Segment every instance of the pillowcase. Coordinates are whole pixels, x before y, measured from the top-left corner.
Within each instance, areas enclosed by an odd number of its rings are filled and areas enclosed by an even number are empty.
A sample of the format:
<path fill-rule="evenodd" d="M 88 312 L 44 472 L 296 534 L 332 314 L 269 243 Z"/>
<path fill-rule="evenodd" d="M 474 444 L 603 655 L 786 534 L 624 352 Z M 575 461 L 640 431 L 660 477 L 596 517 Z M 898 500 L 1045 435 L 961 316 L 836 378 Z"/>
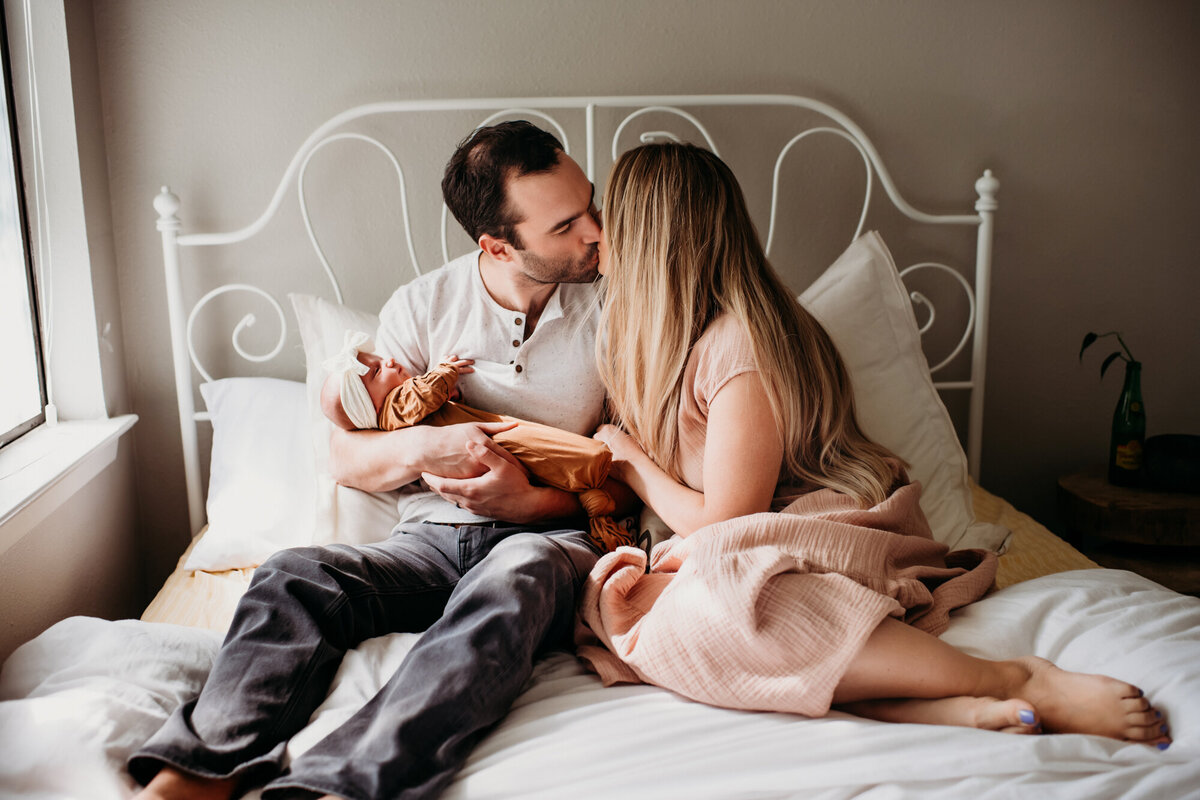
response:
<path fill-rule="evenodd" d="M 934 538 L 954 549 L 977 548 L 1000 550 L 1010 531 L 989 523 L 975 523 L 966 459 L 949 415 L 935 389 L 920 342 L 920 336 L 911 303 L 890 254 L 878 232 L 868 232 L 855 241 L 798 299 L 827 330 L 846 364 L 854 389 L 858 421 L 866 434 L 910 463 L 909 477 L 922 483 L 921 507 L 929 520 Z"/>
<path fill-rule="evenodd" d="M 304 383 L 267 378 L 230 378 L 202 384 L 199 388 L 210 414 L 213 428 L 207 508 L 208 527 L 183 564 L 186 570 L 216 571 L 257 566 L 279 549 L 312 543 L 314 526 L 313 490 L 315 482 L 312 459 L 307 438 L 300 434 L 309 428 Z"/>
<path fill-rule="evenodd" d="M 352 309 L 311 295 L 289 294 L 297 318 L 306 361 L 306 423 L 315 475 L 315 544 L 337 543 L 360 544 L 380 541 L 387 538 L 397 521 L 398 492 L 370 493 L 337 484 L 329 473 L 329 438 L 334 428 L 320 409 L 320 393 L 325 377 L 322 362 L 340 347 L 346 330 L 361 330 L 373 336 L 380 325 L 377 315 Z"/>

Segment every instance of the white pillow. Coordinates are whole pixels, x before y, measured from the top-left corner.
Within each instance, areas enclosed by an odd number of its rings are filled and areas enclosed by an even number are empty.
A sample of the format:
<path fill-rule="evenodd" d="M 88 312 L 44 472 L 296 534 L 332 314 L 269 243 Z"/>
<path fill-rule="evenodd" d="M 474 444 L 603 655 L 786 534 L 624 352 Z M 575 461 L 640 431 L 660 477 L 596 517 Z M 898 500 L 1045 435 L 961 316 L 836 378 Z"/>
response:
<path fill-rule="evenodd" d="M 948 413 L 933 385 L 912 306 L 891 256 L 878 233 L 870 232 L 857 239 L 798 299 L 827 330 L 844 359 L 854 387 L 858 419 L 865 433 L 910 463 L 910 477 L 923 485 L 921 505 L 930 523 L 935 539 L 957 549 L 978 547 L 999 551 L 1010 532 L 1000 526 L 975 522 L 966 459 Z"/>
<path fill-rule="evenodd" d="M 322 544 L 334 542 L 357 544 L 380 541 L 388 537 L 397 520 L 397 492 L 370 493 L 336 484 L 329 472 L 329 438 L 333 428 L 320 409 L 319 397 L 325 374 L 321 363 L 341 346 L 345 330 L 361 330 L 373 336 L 379 325 L 378 315 L 360 311 L 310 295 L 290 294 L 304 349 L 306 366 L 307 424 L 313 456 L 316 487 L 316 543 Z"/>
<path fill-rule="evenodd" d="M 207 508 L 208 528 L 185 562 L 186 570 L 216 571 L 257 566 L 279 549 L 311 544 L 314 530 L 313 462 L 305 433 L 308 428 L 304 384 L 268 378 L 230 378 L 203 384 L 199 387 L 210 414 L 213 428 Z"/>

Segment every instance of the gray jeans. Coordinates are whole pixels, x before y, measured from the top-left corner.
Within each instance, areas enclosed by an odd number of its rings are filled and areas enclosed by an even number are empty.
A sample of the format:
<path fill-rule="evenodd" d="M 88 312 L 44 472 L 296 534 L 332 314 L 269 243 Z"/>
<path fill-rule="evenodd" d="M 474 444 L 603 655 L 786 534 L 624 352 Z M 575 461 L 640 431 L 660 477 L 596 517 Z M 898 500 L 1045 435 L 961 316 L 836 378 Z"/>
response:
<path fill-rule="evenodd" d="M 526 682 L 539 652 L 570 646 L 578 589 L 599 556 L 584 531 L 406 524 L 388 540 L 373 545 L 298 548 L 277 553 L 261 566 L 239 604 L 229 632 L 201 694 L 175 711 L 161 730 L 129 760 L 129 771 L 143 785 L 165 764 L 203 777 L 238 777 L 243 790 L 265 784 L 264 800 L 332 794 L 351 800 L 433 797 L 448 784 L 477 741 L 505 715 Z M 345 652 L 367 639 L 389 633 L 425 631 L 385 686 L 354 716 L 283 770 L 282 759 L 287 740 L 304 726 L 325 696 Z"/>

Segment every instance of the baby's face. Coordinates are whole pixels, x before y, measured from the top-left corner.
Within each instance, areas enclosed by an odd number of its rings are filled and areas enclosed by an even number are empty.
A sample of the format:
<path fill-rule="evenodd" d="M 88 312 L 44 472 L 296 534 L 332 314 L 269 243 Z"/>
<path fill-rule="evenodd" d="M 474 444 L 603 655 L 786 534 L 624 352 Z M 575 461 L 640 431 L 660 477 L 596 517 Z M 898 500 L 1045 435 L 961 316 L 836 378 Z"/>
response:
<path fill-rule="evenodd" d="M 381 407 L 389 392 L 411 377 L 393 358 L 383 359 L 378 355 L 370 353 L 359 353 L 358 360 L 364 365 L 368 367 L 368 372 L 361 378 L 377 412 Z"/>

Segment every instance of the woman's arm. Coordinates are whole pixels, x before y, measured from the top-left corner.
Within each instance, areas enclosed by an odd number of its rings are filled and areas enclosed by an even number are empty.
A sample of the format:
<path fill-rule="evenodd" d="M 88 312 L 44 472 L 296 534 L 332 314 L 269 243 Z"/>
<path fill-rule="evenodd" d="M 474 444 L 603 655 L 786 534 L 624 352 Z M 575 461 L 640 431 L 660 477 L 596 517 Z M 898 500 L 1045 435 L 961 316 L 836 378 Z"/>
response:
<path fill-rule="evenodd" d="M 776 487 L 782 462 L 782 440 L 774 420 L 764 386 L 758 373 L 745 373 L 728 381 L 710 402 L 703 470 L 704 492 L 698 492 L 674 480 L 645 454 L 632 438 L 612 426 L 605 426 L 596 435 L 614 451 L 613 477 L 627 484 L 679 535 L 686 536 L 704 526 L 735 517 L 768 510 Z"/>

